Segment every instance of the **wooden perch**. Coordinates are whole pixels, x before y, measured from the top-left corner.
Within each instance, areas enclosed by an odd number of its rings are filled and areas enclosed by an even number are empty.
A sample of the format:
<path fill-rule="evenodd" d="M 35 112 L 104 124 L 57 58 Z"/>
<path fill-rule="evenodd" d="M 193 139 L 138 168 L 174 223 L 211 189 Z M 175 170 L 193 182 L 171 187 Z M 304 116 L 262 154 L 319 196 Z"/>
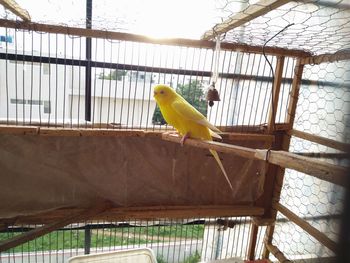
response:
<path fill-rule="evenodd" d="M 292 136 L 296 136 L 296 137 L 300 138 L 313 142 L 329 147 L 345 152 L 350 153 L 350 144 L 340 142 L 330 139 L 319 136 L 304 132 L 293 129 L 287 132 L 287 133 Z"/>
<path fill-rule="evenodd" d="M 210 30 L 204 33 L 201 39 L 207 40 L 212 39 L 217 36 L 227 32 L 246 23 L 275 9 L 291 1 L 292 0 L 261 0 L 254 4 L 250 5 L 245 9 L 238 13 L 230 17 L 221 23 L 217 24 Z"/>
<path fill-rule="evenodd" d="M 329 238 L 327 236 L 299 217 L 287 208 L 284 206 L 278 203 L 277 202 L 274 206 L 275 208 L 290 220 L 300 227 L 325 246 L 334 252 L 338 251 L 337 250 L 337 246 L 336 242 L 335 242 Z"/>
<path fill-rule="evenodd" d="M 264 161 L 286 168 L 292 169 L 318 178 L 339 185 L 345 186 L 347 181 L 347 168 L 335 165 L 308 157 L 300 156 L 284 151 L 265 150 L 255 149 L 233 145 L 216 142 L 187 139 L 184 145 L 188 145 L 205 149 L 211 149 L 220 152 L 234 154 L 244 158 L 260 160 Z M 162 139 L 173 142 L 180 143 L 181 137 L 167 133 L 163 133 Z"/>
<path fill-rule="evenodd" d="M 27 10 L 23 9 L 13 0 L 0 0 L 0 4 L 3 5 L 3 6 L 14 14 L 18 16 L 24 20 L 25 21 L 30 21 L 31 19 L 31 18 Z"/>
<path fill-rule="evenodd" d="M 270 243 L 265 242 L 265 245 L 266 247 L 269 251 L 270 252 L 279 260 L 277 261 L 284 263 L 291 262 L 293 261 L 288 260 L 285 256 L 278 248 L 278 247 L 275 246 Z"/>
<path fill-rule="evenodd" d="M 67 213 L 64 218 L 60 219 L 59 221 L 44 225 L 28 232 L 23 233 L 23 234 L 15 236 L 7 240 L 0 242 L 0 252 L 5 251 L 9 249 L 17 246 L 51 232 L 70 224 L 76 222 L 80 220 L 87 219 L 92 216 L 103 212 L 112 206 L 108 203 L 104 203 L 101 205 L 99 205 L 93 208 L 89 208 L 80 212 L 76 213 Z"/>

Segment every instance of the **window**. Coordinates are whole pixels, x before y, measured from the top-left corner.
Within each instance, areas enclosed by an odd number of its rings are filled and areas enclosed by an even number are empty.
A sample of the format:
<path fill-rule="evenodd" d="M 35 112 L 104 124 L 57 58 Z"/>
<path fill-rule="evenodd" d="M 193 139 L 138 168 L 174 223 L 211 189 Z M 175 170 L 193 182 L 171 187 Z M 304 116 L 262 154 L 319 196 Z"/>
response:
<path fill-rule="evenodd" d="M 50 65 L 48 64 L 43 64 L 43 74 L 45 75 L 49 75 L 50 73 Z"/>
<path fill-rule="evenodd" d="M 12 99 L 10 100 L 11 104 L 25 104 L 26 103 L 25 100 L 21 99 Z"/>
<path fill-rule="evenodd" d="M 42 105 L 43 103 L 43 101 L 37 100 L 27 100 L 27 104 L 34 105 Z"/>
<path fill-rule="evenodd" d="M 44 113 L 46 113 L 50 114 L 51 112 L 51 105 L 50 101 L 44 101 Z"/>

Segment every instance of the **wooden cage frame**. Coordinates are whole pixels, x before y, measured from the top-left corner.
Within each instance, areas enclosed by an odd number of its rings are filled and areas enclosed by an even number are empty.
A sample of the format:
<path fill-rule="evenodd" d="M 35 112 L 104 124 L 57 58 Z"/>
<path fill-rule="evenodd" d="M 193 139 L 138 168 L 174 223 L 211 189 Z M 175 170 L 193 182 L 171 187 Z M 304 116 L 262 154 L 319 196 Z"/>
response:
<path fill-rule="evenodd" d="M 107 202 L 98 203 L 95 207 L 86 209 L 80 208 L 62 209 L 37 215 L 21 217 L 10 219 L 0 219 L 0 230 L 17 223 L 39 223 L 44 225 L 38 228 L 0 243 L 0 251 L 4 251 L 74 222 L 87 220 L 135 218 L 142 219 L 169 217 L 178 218 L 196 216 L 249 216 L 253 217 L 252 229 L 248 246 L 248 259 L 253 260 L 257 239 L 258 227 L 267 226 L 264 242 L 263 258 L 268 259 L 270 252 L 281 262 L 290 262 L 272 242 L 277 212 L 281 213 L 312 236 L 329 249 L 336 252 L 336 243 L 285 207 L 279 203 L 285 169 L 292 169 L 344 187 L 348 176 L 345 168 L 322 161 L 288 152 L 291 136 L 297 137 L 342 151 L 349 155 L 350 145 L 292 129 L 298 100 L 299 91 L 304 65 L 319 64 L 350 59 L 350 51 L 345 52 L 312 56 L 309 52 L 272 47 L 266 47 L 266 53 L 278 57 L 275 70 L 276 74 L 273 89 L 274 105 L 270 104 L 270 111 L 267 127 L 256 127 L 255 134 L 243 134 L 235 133 L 234 127 L 220 127 L 225 132 L 222 136 L 231 136 L 243 140 L 253 140 L 257 138 L 266 141 L 266 150 L 259 150 L 222 143 L 192 140 L 188 139 L 185 144 L 194 147 L 209 149 L 236 155 L 246 158 L 265 161 L 269 164 L 267 181 L 273 182 L 270 190 L 271 194 L 264 203 L 259 203 L 255 206 L 221 206 L 199 207 L 154 207 L 114 208 Z M 77 28 L 0 19 L 0 26 L 11 28 L 98 38 L 107 38 L 111 39 L 179 46 L 215 48 L 215 42 L 211 40 L 214 36 L 213 30 L 207 31 L 201 40 L 175 39 L 154 39 L 138 35 L 89 29 Z M 125 130 L 97 129 L 93 127 L 87 129 L 69 128 L 51 128 L 23 126 L 0 125 L 0 133 L 5 134 L 44 136 L 130 136 L 145 137 L 150 136 L 179 144 L 181 138 L 161 131 Z M 286 123 L 275 125 L 275 118 L 271 109 L 276 108 L 278 104 L 282 77 L 284 57 L 292 57 L 297 58 L 288 108 L 288 118 Z M 216 25 L 216 31 L 226 32 L 290 1 L 288 0 L 261 0 L 258 4 L 259 8 L 255 9 L 256 5 L 251 6 L 248 13 L 240 13 L 235 16 L 232 23 L 225 22 L 221 25 Z M 262 47 L 227 43 L 221 43 L 221 49 L 261 54 Z M 268 149 L 273 145 L 273 150 Z"/>

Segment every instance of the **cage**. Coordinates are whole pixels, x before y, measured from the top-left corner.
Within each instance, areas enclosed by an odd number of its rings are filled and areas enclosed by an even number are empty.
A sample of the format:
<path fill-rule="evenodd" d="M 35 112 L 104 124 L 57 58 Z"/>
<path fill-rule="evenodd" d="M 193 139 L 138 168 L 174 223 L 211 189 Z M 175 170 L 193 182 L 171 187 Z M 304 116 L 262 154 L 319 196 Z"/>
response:
<path fill-rule="evenodd" d="M 350 78 L 350 5 L 346 0 L 328 1 L 321 0 L 307 1 L 272 0 L 249 1 L 161 2 L 144 4 L 140 1 L 75 1 L 71 4 L 39 0 L 41 8 L 22 1 L 5 0 L 1 2 L 0 37 L 0 262 L 65 262 L 76 256 L 142 248 L 151 249 L 159 262 L 239 262 L 259 260 L 263 262 L 334 262 L 346 236 L 346 222 L 342 224 L 348 179 Z M 172 87 L 221 131 L 222 141 L 208 141 L 188 138 L 181 147 L 181 136 L 174 134 L 174 128 L 166 123 L 153 96 L 153 87 L 160 82 Z M 233 186 L 231 190 L 208 149 L 217 151 Z M 169 32 L 172 25 L 176 37 L 150 37 L 163 24 Z M 210 105 L 206 99 L 207 88 L 214 83 L 220 98 Z M 157 11 L 156 7 L 165 8 L 166 12 Z"/>

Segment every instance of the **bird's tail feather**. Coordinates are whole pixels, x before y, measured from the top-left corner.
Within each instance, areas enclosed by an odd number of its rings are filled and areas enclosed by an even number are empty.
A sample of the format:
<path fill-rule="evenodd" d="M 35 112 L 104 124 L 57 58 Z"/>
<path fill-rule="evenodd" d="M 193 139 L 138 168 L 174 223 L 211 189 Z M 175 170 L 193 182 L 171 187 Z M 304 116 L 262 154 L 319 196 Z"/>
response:
<path fill-rule="evenodd" d="M 231 183 L 224 168 L 222 163 L 219 157 L 217 152 L 214 150 L 209 149 L 209 150 L 214 157 L 222 171 L 232 191 L 233 191 L 233 188 Z"/>

